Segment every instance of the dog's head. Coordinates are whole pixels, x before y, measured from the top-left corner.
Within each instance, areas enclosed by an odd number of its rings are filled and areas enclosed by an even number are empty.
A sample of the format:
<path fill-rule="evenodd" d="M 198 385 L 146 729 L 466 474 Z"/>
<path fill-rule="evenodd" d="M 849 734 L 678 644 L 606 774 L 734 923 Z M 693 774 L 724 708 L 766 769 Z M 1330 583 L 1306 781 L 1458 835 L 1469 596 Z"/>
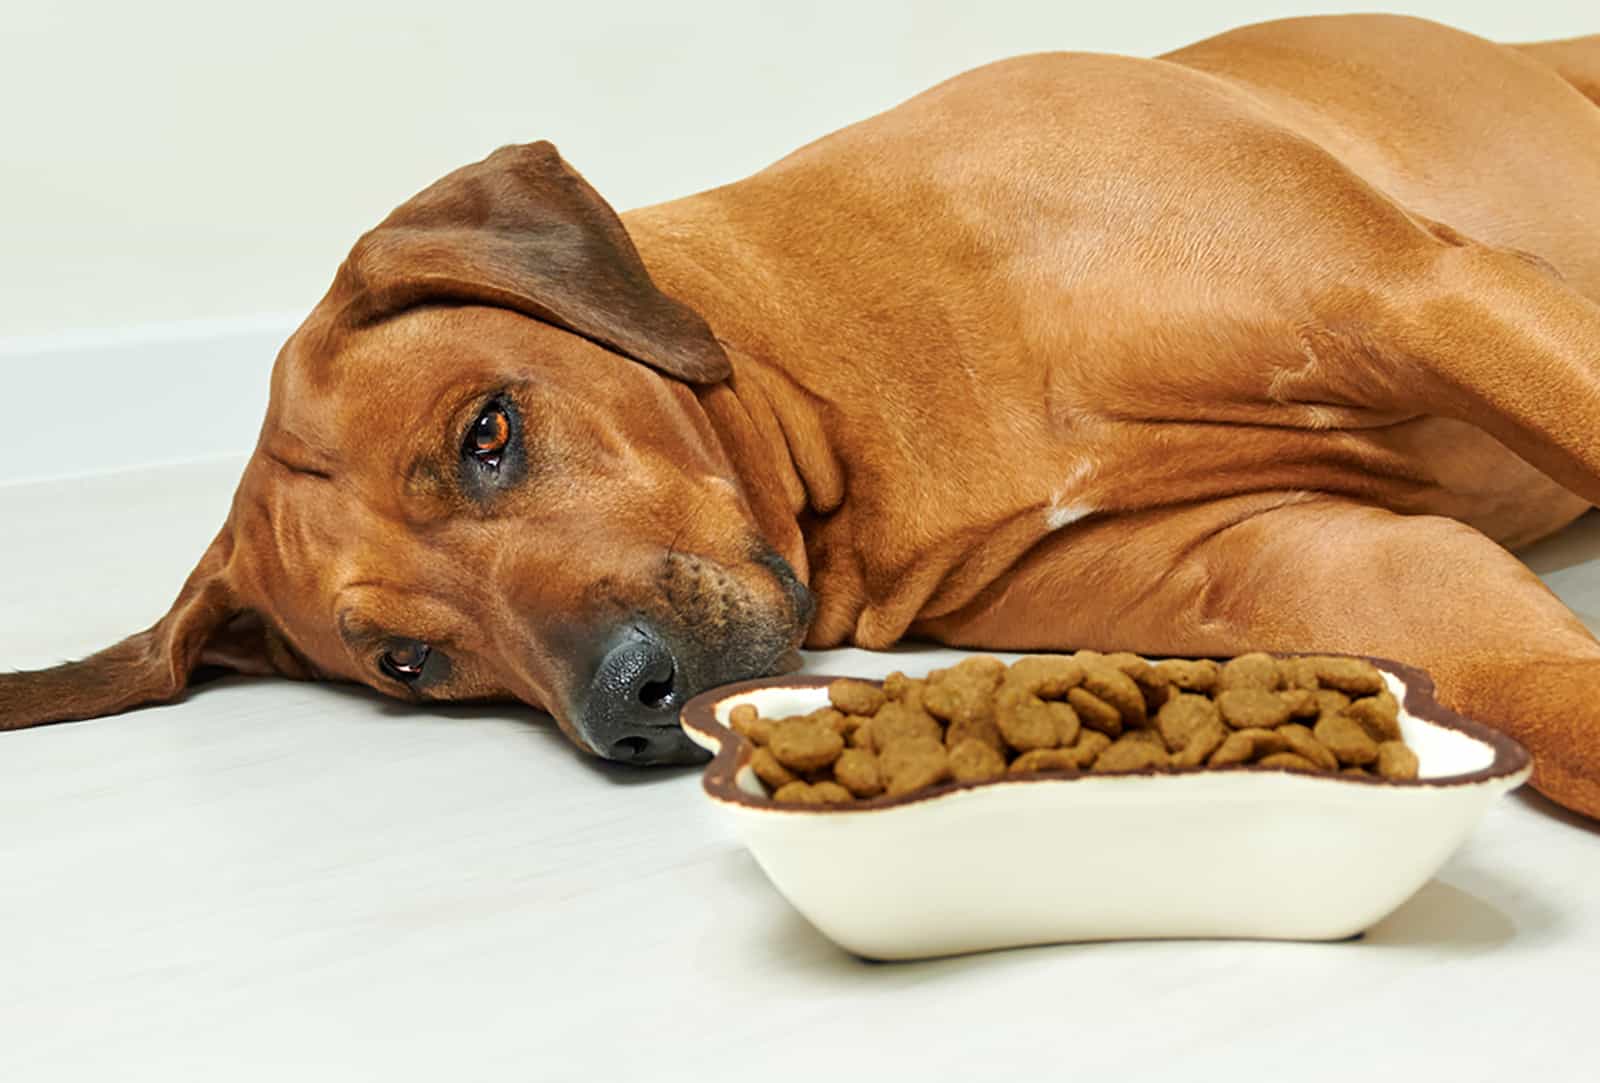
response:
<path fill-rule="evenodd" d="M 268 416 L 226 522 L 167 615 L 152 628 L 88 659 L 38 673 L 0 676 L 0 728 L 100 715 L 179 695 L 199 667 L 357 681 L 406 700 L 520 700 L 551 713 L 580 746 L 609 758 L 641 763 L 686 762 L 699 756 L 675 724 L 678 706 L 701 688 L 770 671 L 800 642 L 812 608 L 810 594 L 761 536 L 729 460 L 695 392 L 730 375 L 728 359 L 703 319 L 656 287 L 616 214 L 547 142 L 504 149 L 431 185 L 358 241 L 323 300 L 285 345 L 275 365 Z"/>

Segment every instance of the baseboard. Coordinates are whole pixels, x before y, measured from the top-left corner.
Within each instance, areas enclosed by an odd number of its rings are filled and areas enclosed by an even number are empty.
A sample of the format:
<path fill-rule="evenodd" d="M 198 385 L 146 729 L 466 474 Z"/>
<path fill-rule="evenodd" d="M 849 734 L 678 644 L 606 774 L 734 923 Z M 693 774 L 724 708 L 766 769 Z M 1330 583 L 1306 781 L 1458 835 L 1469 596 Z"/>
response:
<path fill-rule="evenodd" d="M 287 314 L 268 314 L 234 319 L 181 322 L 39 336 L 0 338 L 0 486 L 248 453 L 253 448 L 264 415 L 272 360 L 301 317 Z"/>

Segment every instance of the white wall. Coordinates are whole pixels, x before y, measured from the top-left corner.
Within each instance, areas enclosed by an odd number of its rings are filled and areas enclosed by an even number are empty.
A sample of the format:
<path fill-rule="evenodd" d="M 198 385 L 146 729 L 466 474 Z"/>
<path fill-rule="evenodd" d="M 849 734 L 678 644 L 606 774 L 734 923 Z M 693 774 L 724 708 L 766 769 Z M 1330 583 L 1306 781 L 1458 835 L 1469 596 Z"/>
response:
<path fill-rule="evenodd" d="M 506 142 L 550 138 L 620 209 L 659 200 L 745 175 L 818 134 L 884 108 L 957 71 L 1000 56 L 1048 48 L 1153 53 L 1237 24 L 1287 14 L 1368 8 L 1370 3 L 1138 0 L 1083 5 L 1043 0 L 818 3 L 699 0 L 546 4 L 508 0 L 288 0 L 246 5 L 217 0 L 9 0 L 0 26 L 0 334 L 0 482 L 52 468 L 14 465 L 48 423 L 16 396 L 45 396 L 75 369 L 63 332 L 105 344 L 129 326 L 199 320 L 244 321 L 256 338 L 217 351 L 218 365 L 267 367 L 260 328 L 277 335 L 315 302 L 354 236 L 431 179 Z M 1590 0 L 1429 0 L 1399 6 L 1496 38 L 1527 39 L 1600 31 L 1600 9 Z M 122 400 L 133 426 L 171 390 L 130 381 Z M 254 424 L 231 446 L 195 444 L 196 455 L 248 448 Z M 125 451 L 129 463 L 167 456 L 136 443 Z M 145 327 L 142 341 L 159 341 L 164 331 Z M 240 416 L 260 413 L 252 399 Z"/>

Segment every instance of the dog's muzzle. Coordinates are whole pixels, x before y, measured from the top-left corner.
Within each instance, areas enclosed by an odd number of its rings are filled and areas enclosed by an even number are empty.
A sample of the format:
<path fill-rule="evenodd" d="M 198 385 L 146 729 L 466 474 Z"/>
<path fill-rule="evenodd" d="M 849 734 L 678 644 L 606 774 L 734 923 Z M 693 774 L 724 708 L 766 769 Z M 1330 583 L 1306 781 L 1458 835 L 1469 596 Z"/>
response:
<path fill-rule="evenodd" d="M 791 659 L 816 609 L 813 596 L 778 555 L 764 549 L 754 554 L 754 562 L 768 573 L 781 601 L 777 608 L 752 603 L 725 571 L 697 558 L 670 558 L 663 574 L 663 597 L 670 603 L 663 620 L 637 614 L 599 638 L 588 681 L 573 698 L 566 717 L 583 744 L 603 758 L 639 765 L 702 763 L 709 755 L 684 734 L 677 719 L 684 703 L 698 693 L 719 685 L 778 672 Z"/>

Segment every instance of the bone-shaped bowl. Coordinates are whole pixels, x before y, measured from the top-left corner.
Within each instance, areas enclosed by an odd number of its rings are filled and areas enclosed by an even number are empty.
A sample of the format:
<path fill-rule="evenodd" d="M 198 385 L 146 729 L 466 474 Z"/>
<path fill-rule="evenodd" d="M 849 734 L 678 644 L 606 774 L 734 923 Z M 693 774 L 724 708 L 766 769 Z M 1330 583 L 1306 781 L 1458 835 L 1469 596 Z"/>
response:
<path fill-rule="evenodd" d="M 1138 938 L 1237 938 L 1335 940 L 1356 936 L 1394 910 L 1426 882 L 1465 839 L 1494 799 L 1523 783 L 1531 771 L 1529 754 L 1512 738 L 1447 710 L 1434 697 L 1432 679 L 1410 666 L 1371 657 L 1401 704 L 1400 729 L 1419 759 L 1419 779 L 1402 782 L 1248 767 L 1109 775 L 1059 771 L 973 784 L 949 783 L 900 797 L 881 797 L 839 808 L 781 805 L 769 800 L 749 764 L 755 746 L 727 726 L 731 709 L 748 702 L 769 718 L 807 713 L 827 704 L 828 676 L 777 677 L 724 686 L 692 699 L 681 712 L 685 732 L 714 755 L 702 778 L 704 791 L 723 810 L 776 888 L 824 935 L 852 953 L 875 959 L 910 959 L 1041 943 Z"/>

